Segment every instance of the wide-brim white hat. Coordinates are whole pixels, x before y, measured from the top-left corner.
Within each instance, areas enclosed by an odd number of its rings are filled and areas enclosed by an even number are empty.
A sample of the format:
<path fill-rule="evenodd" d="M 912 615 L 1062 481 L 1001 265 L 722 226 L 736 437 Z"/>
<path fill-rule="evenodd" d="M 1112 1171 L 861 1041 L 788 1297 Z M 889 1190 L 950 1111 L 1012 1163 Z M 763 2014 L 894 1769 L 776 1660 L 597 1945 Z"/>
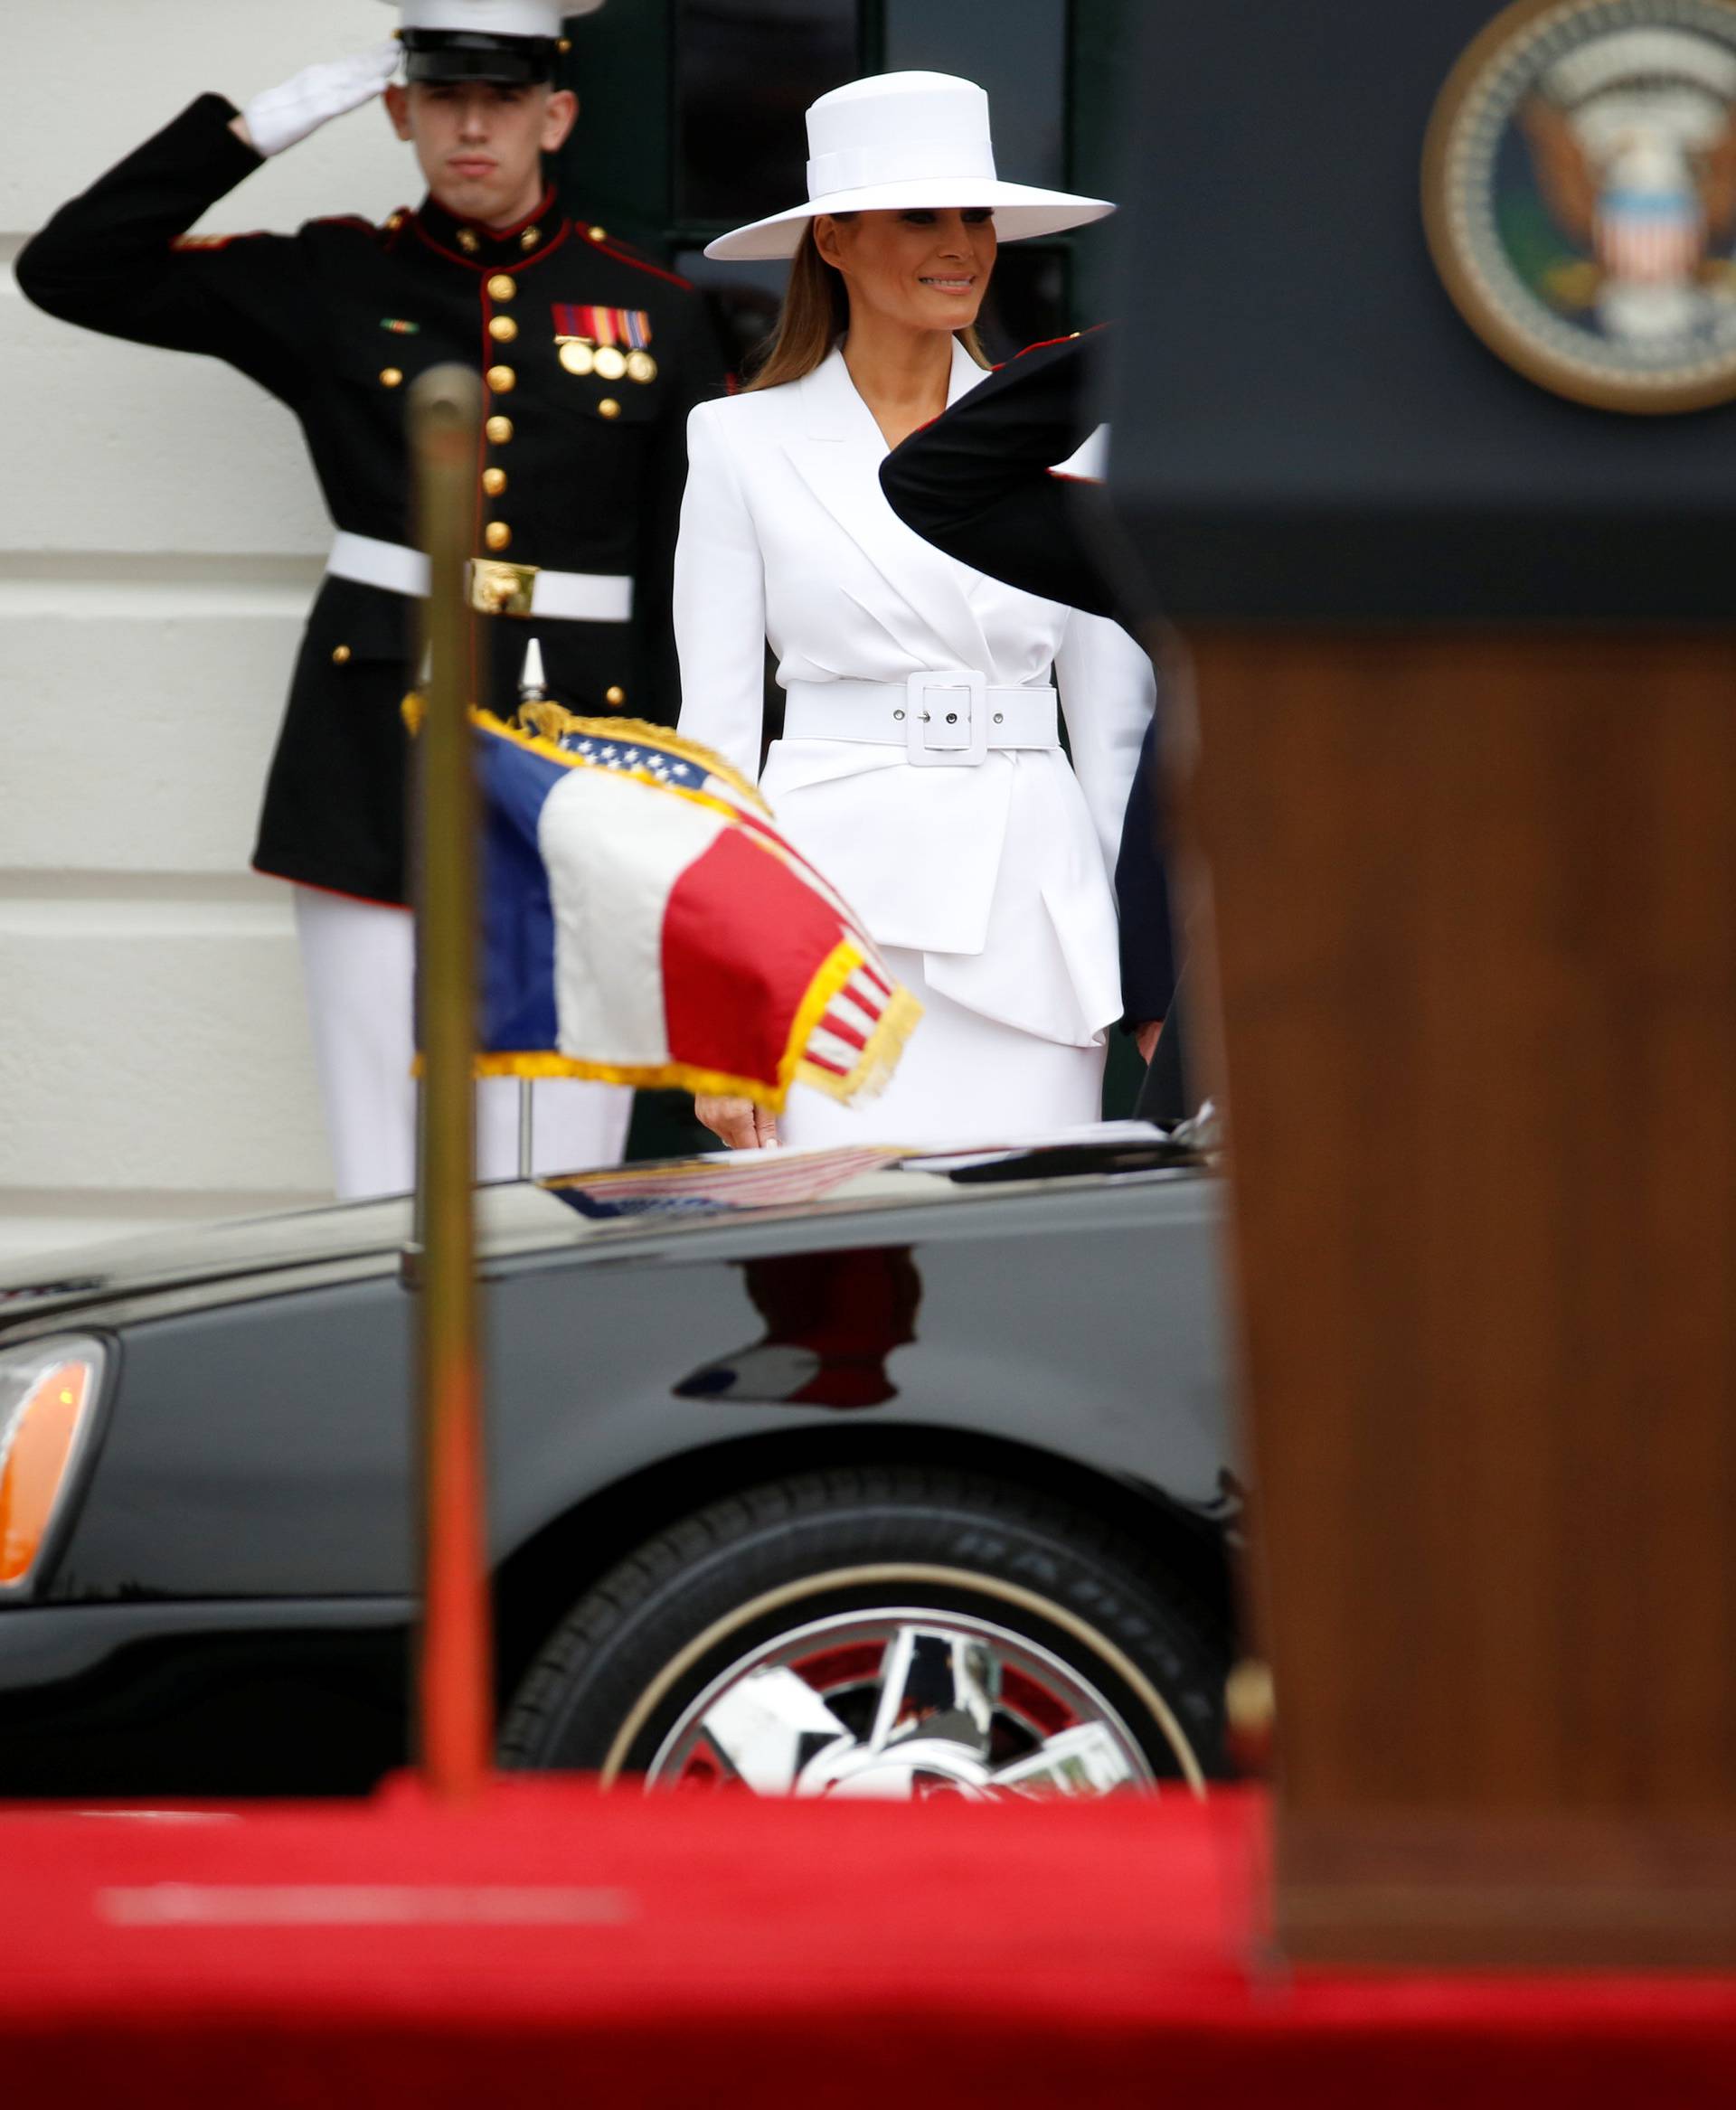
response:
<path fill-rule="evenodd" d="M 993 209 L 998 238 L 1011 241 L 1059 232 L 1104 218 L 1117 208 L 1109 202 L 1002 181 L 995 172 L 986 93 L 971 80 L 919 71 L 869 77 L 832 91 L 813 103 L 807 115 L 808 203 L 746 225 L 708 243 L 704 254 L 712 259 L 744 260 L 789 258 L 797 253 L 807 224 L 819 213 L 902 209 Z"/>

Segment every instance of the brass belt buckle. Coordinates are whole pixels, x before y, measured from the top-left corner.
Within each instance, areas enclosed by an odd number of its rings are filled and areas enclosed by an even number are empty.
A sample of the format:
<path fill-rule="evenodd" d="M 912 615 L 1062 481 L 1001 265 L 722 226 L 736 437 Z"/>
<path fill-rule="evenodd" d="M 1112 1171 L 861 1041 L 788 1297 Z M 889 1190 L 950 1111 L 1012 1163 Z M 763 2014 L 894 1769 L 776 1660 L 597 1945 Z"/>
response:
<path fill-rule="evenodd" d="M 525 617 L 532 614 L 535 583 L 540 568 L 490 559 L 475 559 L 469 564 L 469 597 L 473 608 L 484 614 Z"/>

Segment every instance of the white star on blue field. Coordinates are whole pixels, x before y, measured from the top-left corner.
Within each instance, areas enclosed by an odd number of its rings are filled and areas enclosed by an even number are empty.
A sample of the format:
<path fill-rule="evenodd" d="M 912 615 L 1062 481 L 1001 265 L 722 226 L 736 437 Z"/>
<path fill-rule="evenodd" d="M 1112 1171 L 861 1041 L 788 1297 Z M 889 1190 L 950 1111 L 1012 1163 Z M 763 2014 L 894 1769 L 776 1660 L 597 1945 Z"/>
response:
<path fill-rule="evenodd" d="M 661 783 L 685 788 L 700 788 L 707 782 L 708 771 L 680 755 L 648 745 L 607 742 L 593 737 L 568 733 L 557 743 L 570 752 L 574 752 L 596 765 L 618 771 L 645 770 Z"/>

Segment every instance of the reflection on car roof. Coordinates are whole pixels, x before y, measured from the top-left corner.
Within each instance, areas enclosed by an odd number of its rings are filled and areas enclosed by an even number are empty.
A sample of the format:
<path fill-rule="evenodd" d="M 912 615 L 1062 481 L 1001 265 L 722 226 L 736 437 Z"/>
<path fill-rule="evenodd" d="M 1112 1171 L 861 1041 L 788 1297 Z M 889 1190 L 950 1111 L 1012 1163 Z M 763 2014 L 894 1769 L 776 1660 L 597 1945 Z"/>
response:
<path fill-rule="evenodd" d="M 996 1144 L 968 1150 L 914 1149 L 908 1145 L 867 1144 L 805 1152 L 777 1149 L 719 1154 L 682 1163 L 629 1166 L 542 1181 L 545 1191 L 590 1221 L 607 1221 L 635 1218 L 713 1217 L 801 1207 L 824 1201 L 940 1201 L 975 1184 L 1166 1169 L 1193 1161 L 1155 1127 L 1130 1122 L 1101 1125 L 1011 1145 Z"/>

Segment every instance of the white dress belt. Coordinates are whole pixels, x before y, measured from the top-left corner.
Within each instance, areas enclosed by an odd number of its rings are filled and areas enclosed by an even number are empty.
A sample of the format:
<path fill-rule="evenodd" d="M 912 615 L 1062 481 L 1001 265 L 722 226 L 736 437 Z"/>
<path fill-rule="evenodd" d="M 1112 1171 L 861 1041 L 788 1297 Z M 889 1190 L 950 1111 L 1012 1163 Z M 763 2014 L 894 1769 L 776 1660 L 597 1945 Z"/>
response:
<path fill-rule="evenodd" d="M 892 683 L 846 680 L 819 683 L 792 682 L 786 689 L 784 731 L 786 739 L 830 739 L 899 746 L 919 766 L 976 766 L 990 749 L 1056 749 L 1060 744 L 1055 690 L 1048 686 L 989 686 L 985 676 L 971 670 L 930 670 Z"/>
<path fill-rule="evenodd" d="M 529 589 L 529 607 L 514 606 L 510 612 L 562 619 L 623 623 L 631 620 L 635 583 L 630 576 L 561 572 L 528 566 L 509 566 L 495 559 L 480 559 L 472 565 L 473 572 L 489 568 L 515 572 Z M 424 598 L 428 585 L 428 560 L 422 551 L 342 530 L 335 540 L 326 568 L 328 574 L 410 598 Z"/>

